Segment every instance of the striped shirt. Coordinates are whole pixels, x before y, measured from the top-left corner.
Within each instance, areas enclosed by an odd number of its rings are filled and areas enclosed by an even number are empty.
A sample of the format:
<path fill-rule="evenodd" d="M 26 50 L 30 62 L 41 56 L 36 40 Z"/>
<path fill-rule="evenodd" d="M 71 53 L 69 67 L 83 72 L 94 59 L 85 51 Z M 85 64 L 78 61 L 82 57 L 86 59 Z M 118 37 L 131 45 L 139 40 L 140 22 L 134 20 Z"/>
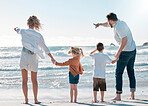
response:
<path fill-rule="evenodd" d="M 56 62 L 55 65 L 62 66 L 69 66 L 69 69 L 72 74 L 74 77 L 78 75 L 78 74 L 82 74 L 84 70 L 80 62 L 80 57 L 74 57 L 65 62 L 61 63 Z"/>

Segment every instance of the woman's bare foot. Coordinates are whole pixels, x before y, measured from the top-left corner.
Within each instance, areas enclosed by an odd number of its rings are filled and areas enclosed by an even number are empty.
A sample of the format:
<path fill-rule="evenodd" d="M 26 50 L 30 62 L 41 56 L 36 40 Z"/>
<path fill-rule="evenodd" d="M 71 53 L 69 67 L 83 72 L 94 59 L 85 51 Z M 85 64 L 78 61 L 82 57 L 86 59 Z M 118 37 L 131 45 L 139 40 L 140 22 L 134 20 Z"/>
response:
<path fill-rule="evenodd" d="M 35 104 L 40 104 L 41 102 L 37 100 L 36 99 Z"/>
<path fill-rule="evenodd" d="M 22 104 L 28 104 L 28 99 L 25 99 L 25 102 Z"/>

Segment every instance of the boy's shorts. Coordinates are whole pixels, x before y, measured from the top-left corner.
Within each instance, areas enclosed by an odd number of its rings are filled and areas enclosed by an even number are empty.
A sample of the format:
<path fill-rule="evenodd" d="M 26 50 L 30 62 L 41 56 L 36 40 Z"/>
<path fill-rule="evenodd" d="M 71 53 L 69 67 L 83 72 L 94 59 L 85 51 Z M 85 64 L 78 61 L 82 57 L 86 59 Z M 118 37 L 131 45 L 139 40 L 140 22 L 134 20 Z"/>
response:
<path fill-rule="evenodd" d="M 106 91 L 106 82 L 104 78 L 93 78 L 93 91 L 99 91 L 100 88 L 100 91 Z"/>

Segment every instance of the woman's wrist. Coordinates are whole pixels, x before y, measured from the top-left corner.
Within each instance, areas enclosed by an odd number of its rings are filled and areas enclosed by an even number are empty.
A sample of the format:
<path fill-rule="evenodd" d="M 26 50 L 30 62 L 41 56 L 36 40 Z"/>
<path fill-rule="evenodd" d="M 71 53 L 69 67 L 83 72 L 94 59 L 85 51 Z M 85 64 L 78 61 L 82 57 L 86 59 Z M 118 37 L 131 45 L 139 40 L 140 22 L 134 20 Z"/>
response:
<path fill-rule="evenodd" d="M 56 61 L 54 61 L 55 66 L 56 65 Z"/>

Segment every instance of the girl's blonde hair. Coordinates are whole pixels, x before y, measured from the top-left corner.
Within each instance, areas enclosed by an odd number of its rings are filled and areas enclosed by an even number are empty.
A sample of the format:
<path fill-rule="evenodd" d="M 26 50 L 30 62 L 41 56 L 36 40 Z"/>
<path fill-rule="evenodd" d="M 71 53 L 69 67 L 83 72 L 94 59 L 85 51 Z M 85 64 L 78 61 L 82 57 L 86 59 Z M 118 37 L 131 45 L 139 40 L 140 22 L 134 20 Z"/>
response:
<path fill-rule="evenodd" d="M 33 27 L 37 30 L 41 29 L 41 25 L 40 21 L 37 17 L 33 15 L 32 17 L 31 15 L 27 21 L 29 26 Z"/>
<path fill-rule="evenodd" d="M 75 47 L 71 47 L 71 52 L 75 54 L 76 55 L 78 55 L 84 57 L 83 50 L 80 48 Z"/>

